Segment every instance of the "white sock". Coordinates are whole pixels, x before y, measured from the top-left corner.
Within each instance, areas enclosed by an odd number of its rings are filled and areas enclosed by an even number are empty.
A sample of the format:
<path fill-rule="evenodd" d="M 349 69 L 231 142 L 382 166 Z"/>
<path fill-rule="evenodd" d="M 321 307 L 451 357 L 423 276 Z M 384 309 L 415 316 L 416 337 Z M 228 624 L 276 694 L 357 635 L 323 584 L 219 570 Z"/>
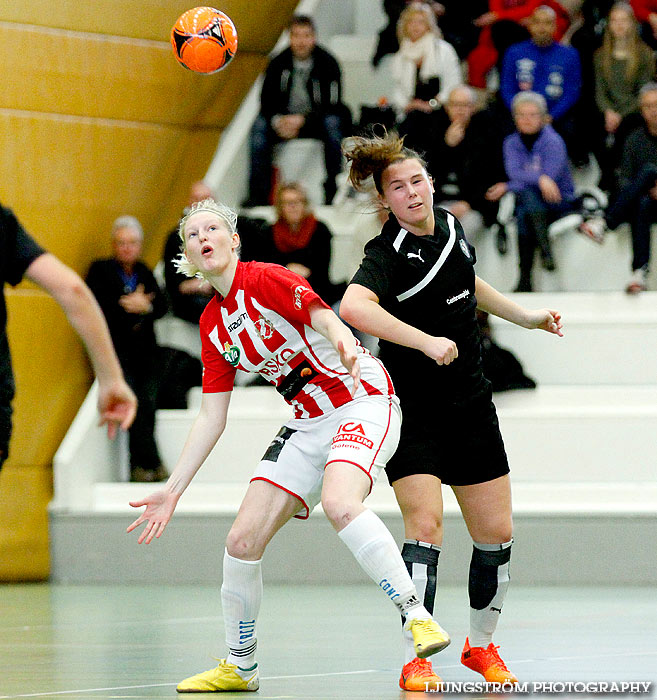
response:
<path fill-rule="evenodd" d="M 255 654 L 257 646 L 256 631 L 256 622 L 260 607 L 263 590 L 261 568 L 261 560 L 253 561 L 241 560 L 233 557 L 225 550 L 223 565 L 223 583 L 221 589 L 221 595 L 226 641 L 229 650 L 227 661 L 243 669 L 248 669 L 256 665 Z"/>
<path fill-rule="evenodd" d="M 491 643 L 502 609 L 510 581 L 510 553 L 513 540 L 508 542 L 494 545 L 474 543 L 473 554 L 473 561 L 471 562 L 469 588 L 470 592 L 470 629 L 468 637 L 471 647 L 486 647 Z"/>
<path fill-rule="evenodd" d="M 419 600 L 413 583 L 409 575 L 396 542 L 382 521 L 370 510 L 366 509 L 337 534 L 347 546 L 363 569 L 388 596 L 402 614 L 409 619 L 431 617 Z"/>

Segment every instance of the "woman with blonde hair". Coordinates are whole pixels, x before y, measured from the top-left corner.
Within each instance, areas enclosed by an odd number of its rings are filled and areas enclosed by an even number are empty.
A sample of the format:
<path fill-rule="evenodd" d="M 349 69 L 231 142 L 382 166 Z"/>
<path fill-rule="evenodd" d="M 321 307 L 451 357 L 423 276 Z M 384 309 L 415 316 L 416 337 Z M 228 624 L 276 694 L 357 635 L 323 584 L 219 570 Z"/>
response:
<path fill-rule="evenodd" d="M 434 122 L 434 112 L 446 101 L 452 89 L 463 82 L 458 56 L 453 46 L 443 39 L 437 25 L 434 12 L 425 3 L 413 2 L 402 12 L 397 26 L 400 47 L 391 60 L 391 72 L 394 84 L 391 101 L 398 118 L 400 132 L 408 135 L 409 143 L 422 151 L 426 151 L 425 134 Z"/>
<path fill-rule="evenodd" d="M 602 172 L 601 187 L 607 190 L 612 189 L 615 170 L 625 137 L 635 128 L 641 125 L 641 118 L 637 108 L 640 88 L 654 78 L 655 62 L 654 54 L 639 35 L 639 26 L 631 6 L 625 2 L 617 2 L 610 10 L 603 38 L 603 44 L 594 54 L 595 97 L 597 106 L 603 117 L 603 123 L 595 154 Z"/>
<path fill-rule="evenodd" d="M 527 310 L 504 296 L 474 274 L 475 255 L 458 220 L 449 211 L 433 206 L 433 184 L 422 159 L 394 133 L 379 138 L 358 137 L 342 148 L 350 164 L 351 183 L 361 190 L 372 177 L 380 205 L 390 212 L 380 234 L 365 246 L 365 257 L 347 289 L 340 308 L 341 316 L 353 327 L 380 338 L 380 354 L 393 379 L 404 413 L 399 448 L 385 467 L 403 515 L 406 539 L 401 553 L 428 610 L 434 608 L 438 559 L 442 542 L 442 483 L 451 485 L 474 544 L 469 572 L 470 627 L 461 658 L 462 664 L 483 675 L 487 682 L 514 683 L 518 681 L 502 661 L 492 640 L 508 586 L 512 536 L 511 496 L 508 464 L 488 380 L 483 376 L 477 308 L 526 328 L 562 335 L 559 312 L 547 309 Z M 427 660 L 416 658 L 410 637 L 404 632 L 405 659 L 399 683 L 403 690 L 423 690 L 440 686 L 441 681 Z"/>
<path fill-rule="evenodd" d="M 408 617 L 407 630 L 414 636 L 418 655 L 426 657 L 448 646 L 450 639 L 422 605 L 393 538 L 382 521 L 363 504 L 384 465 L 397 446 L 401 416 L 390 378 L 382 364 L 356 343 L 352 333 L 300 276 L 276 264 L 240 261 L 236 212 L 209 199 L 193 205 L 181 222 L 182 251 L 178 267 L 185 275 L 205 278 L 216 290 L 199 321 L 204 365 L 202 405 L 166 487 L 130 505 L 146 509 L 128 528 L 128 532 L 145 523 L 137 542 L 149 542 L 163 534 L 180 497 L 224 431 L 236 370 L 258 373 L 272 384 L 294 410 L 294 417 L 281 428 L 257 466 L 225 543 L 221 596 L 228 655 L 214 668 L 180 682 L 178 692 L 256 691 L 259 687 L 256 624 L 262 598 L 261 559 L 270 540 L 293 517 L 307 519 L 320 500 L 326 515 L 342 541 L 399 612 Z"/>

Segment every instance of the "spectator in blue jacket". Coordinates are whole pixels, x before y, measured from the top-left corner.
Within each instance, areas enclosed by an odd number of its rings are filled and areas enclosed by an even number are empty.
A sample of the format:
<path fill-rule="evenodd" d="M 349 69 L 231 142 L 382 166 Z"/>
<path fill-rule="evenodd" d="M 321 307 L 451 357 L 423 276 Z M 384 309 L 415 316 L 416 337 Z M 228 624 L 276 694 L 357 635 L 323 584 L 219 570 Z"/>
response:
<path fill-rule="evenodd" d="M 529 90 L 542 94 L 546 101 L 549 117 L 553 127 L 564 139 L 571 157 L 576 163 L 586 162 L 588 155 L 578 145 L 578 140 L 574 138 L 574 108 L 579 99 L 582 86 L 579 54 L 574 48 L 561 45 L 553 39 L 557 26 L 556 15 L 552 8 L 540 5 L 530 17 L 528 27 L 532 39 L 511 46 L 504 56 L 501 79 L 500 92 L 505 105 L 511 110 L 512 100 L 518 92 Z"/>
<path fill-rule="evenodd" d="M 564 141 L 549 124 L 546 100 L 543 96 L 532 91 L 517 93 L 512 102 L 512 111 L 517 132 L 506 137 L 503 146 L 504 164 L 508 181 L 498 183 L 489 188 L 486 195 L 489 200 L 496 201 L 509 191 L 515 194 L 515 214 L 517 222 L 520 278 L 515 291 L 524 292 L 532 291 L 531 275 L 536 246 L 540 248 L 544 268 L 550 272 L 556 269 L 548 235 L 549 224 L 575 208 L 574 184 Z"/>

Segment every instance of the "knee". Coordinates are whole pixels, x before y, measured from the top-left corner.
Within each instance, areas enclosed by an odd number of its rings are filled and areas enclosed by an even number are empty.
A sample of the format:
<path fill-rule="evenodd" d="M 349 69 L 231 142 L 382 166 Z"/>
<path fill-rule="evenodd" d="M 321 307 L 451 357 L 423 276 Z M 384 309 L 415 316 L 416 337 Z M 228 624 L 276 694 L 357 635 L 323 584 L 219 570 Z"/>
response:
<path fill-rule="evenodd" d="M 356 515 L 356 504 L 348 502 L 332 494 L 322 494 L 321 504 L 327 518 L 338 532 L 351 522 Z"/>
<path fill-rule="evenodd" d="M 264 551 L 264 545 L 258 541 L 257 537 L 252 533 L 233 527 L 228 534 L 226 541 L 226 550 L 230 556 L 239 559 L 253 561 L 262 558 Z"/>
<path fill-rule="evenodd" d="M 434 512 L 430 510 L 418 510 L 402 514 L 404 518 L 405 533 L 407 538 L 429 543 L 441 545 L 443 536 L 443 523 L 442 514 Z"/>

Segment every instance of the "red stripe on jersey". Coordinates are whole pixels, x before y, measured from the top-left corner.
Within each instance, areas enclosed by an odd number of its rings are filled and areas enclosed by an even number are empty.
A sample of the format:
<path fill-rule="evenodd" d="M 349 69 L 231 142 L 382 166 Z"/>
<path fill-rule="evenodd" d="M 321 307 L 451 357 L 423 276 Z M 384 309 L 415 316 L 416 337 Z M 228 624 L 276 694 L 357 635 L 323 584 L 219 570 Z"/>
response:
<path fill-rule="evenodd" d="M 361 386 L 364 388 L 368 395 L 383 395 L 383 392 L 381 390 L 362 379 L 361 380 Z"/>
<path fill-rule="evenodd" d="M 252 365 L 257 366 L 264 361 L 265 358 L 257 351 L 247 330 L 243 329 L 238 333 L 238 337 L 246 358 Z"/>
<path fill-rule="evenodd" d="M 387 381 L 388 387 L 387 392 L 389 396 L 395 394 L 394 386 L 391 378 L 387 370 L 381 361 L 376 357 L 372 356 L 374 360 L 378 363 L 385 376 Z M 370 356 L 372 355 L 367 351 Z"/>
<path fill-rule="evenodd" d="M 308 413 L 308 417 L 313 418 L 324 414 L 324 412 L 313 398 L 306 393 L 303 388 L 291 401 L 295 412 L 294 417 L 297 418 L 303 417 L 304 410 Z"/>
<path fill-rule="evenodd" d="M 320 375 L 314 379 L 312 383 L 320 387 L 328 397 L 334 407 L 336 408 L 352 400 L 351 391 L 346 385 L 344 380 L 340 378 L 326 375 Z M 351 379 L 350 375 L 346 375 L 346 379 Z"/>
<path fill-rule="evenodd" d="M 269 483 L 285 492 L 299 500 L 303 506 L 305 510 L 305 515 L 295 514 L 293 517 L 304 520 L 309 518 L 309 510 L 308 506 L 304 500 L 297 494 L 277 483 L 269 479 L 264 477 L 256 476 L 251 479 L 250 483 L 260 480 Z"/>

